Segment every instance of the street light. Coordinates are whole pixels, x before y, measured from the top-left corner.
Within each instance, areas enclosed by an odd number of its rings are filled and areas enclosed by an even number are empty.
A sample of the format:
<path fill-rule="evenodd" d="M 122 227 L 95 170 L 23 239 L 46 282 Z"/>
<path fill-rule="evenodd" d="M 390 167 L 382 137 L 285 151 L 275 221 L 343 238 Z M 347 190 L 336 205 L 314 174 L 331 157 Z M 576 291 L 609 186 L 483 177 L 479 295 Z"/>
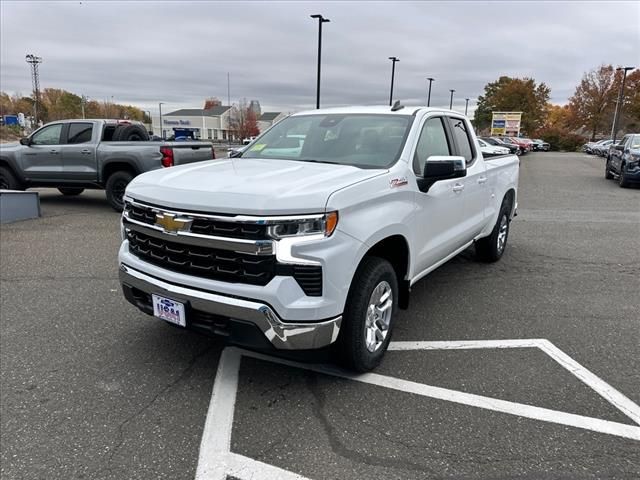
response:
<path fill-rule="evenodd" d="M 162 111 L 161 106 L 166 103 L 162 102 L 159 102 L 159 114 L 160 132 L 160 136 L 163 140 L 164 138 L 164 132 L 162 120 Z"/>
<path fill-rule="evenodd" d="M 400 59 L 394 56 L 392 57 L 387 57 L 392 61 L 392 65 L 391 86 L 390 91 L 389 106 L 393 105 L 392 104 L 393 94 L 394 81 L 395 67 L 395 63 L 400 61 Z"/>
<path fill-rule="evenodd" d="M 427 103 L 427 107 L 431 106 L 430 105 L 430 98 L 431 96 L 432 82 L 436 79 L 429 77 L 426 79 L 429 81 L 428 94 Z"/>
<path fill-rule="evenodd" d="M 468 109 L 469 100 L 470 100 L 469 98 L 465 98 L 465 116 L 467 115 Z"/>
<path fill-rule="evenodd" d="M 330 19 L 326 18 L 319 14 L 310 15 L 311 19 L 312 18 L 318 19 L 318 45 L 317 68 L 317 77 L 316 100 L 316 109 L 320 109 L 320 92 L 321 70 L 321 60 L 322 38 L 322 24 L 325 23 L 330 22 Z"/>
<path fill-rule="evenodd" d="M 627 71 L 634 69 L 636 67 L 618 67 L 615 71 L 623 71 L 623 77 L 618 95 L 618 99 L 613 121 L 611 136 L 613 143 L 615 143 L 618 126 L 618 121 L 620 116 L 622 112 L 622 108 L 624 89 Z"/>
<path fill-rule="evenodd" d="M 449 108 L 450 110 L 452 109 L 453 99 L 453 95 L 455 91 L 454 89 L 450 89 L 451 94 L 450 97 L 450 104 Z"/>

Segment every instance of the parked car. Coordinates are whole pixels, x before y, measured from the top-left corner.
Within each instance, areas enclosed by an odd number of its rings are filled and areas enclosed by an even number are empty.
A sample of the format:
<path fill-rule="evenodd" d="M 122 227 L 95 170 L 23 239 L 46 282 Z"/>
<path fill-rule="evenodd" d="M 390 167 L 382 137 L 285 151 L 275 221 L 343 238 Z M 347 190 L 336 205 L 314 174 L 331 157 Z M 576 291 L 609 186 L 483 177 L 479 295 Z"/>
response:
<path fill-rule="evenodd" d="M 501 141 L 514 145 L 516 145 L 519 149 L 519 153 L 516 154 L 518 155 L 524 155 L 529 151 L 528 146 L 528 145 L 524 143 L 519 141 L 516 137 L 498 137 Z"/>
<path fill-rule="evenodd" d="M 550 143 L 546 142 L 541 139 L 533 139 L 534 146 L 534 150 L 539 151 L 549 151 L 550 149 Z"/>
<path fill-rule="evenodd" d="M 525 144 L 529 152 L 530 152 L 535 150 L 535 144 L 532 139 L 521 137 L 516 138 L 516 140 Z"/>
<path fill-rule="evenodd" d="M 140 124 L 107 120 L 63 120 L 47 124 L 15 144 L 0 144 L 0 188 L 18 190 L 34 187 L 56 187 L 64 195 L 79 195 L 87 188 L 105 188 L 107 201 L 116 211 L 121 211 L 123 206 L 123 194 L 128 183 L 138 174 L 156 169 L 216 158 L 209 142 L 180 142 L 150 141 L 146 130 Z"/>
<path fill-rule="evenodd" d="M 605 169 L 605 178 L 610 179 L 617 177 L 620 187 L 626 187 L 633 183 L 640 183 L 640 133 L 625 135 L 616 145 L 611 145 L 608 154 Z"/>
<path fill-rule="evenodd" d="M 508 148 L 500 146 L 492 145 L 479 138 L 478 139 L 478 143 L 483 156 L 487 157 L 499 155 L 505 155 L 510 154 L 510 150 Z"/>
<path fill-rule="evenodd" d="M 610 145 L 612 140 L 604 139 L 599 141 L 593 142 L 589 142 L 584 145 L 583 146 L 583 150 L 588 154 L 593 154 L 595 148 L 604 142 L 609 142 Z"/>
<path fill-rule="evenodd" d="M 473 244 L 480 259 L 496 262 L 503 255 L 517 204 L 519 161 L 515 154 L 484 160 L 469 120 L 458 112 L 420 107 L 391 107 L 357 107 L 315 110 L 291 115 L 260 136 L 237 158 L 195 166 L 187 165 L 138 175 L 127 187 L 122 223 L 123 240 L 119 253 L 119 276 L 126 299 L 144 312 L 176 325 L 224 337 L 232 343 L 266 350 L 317 349 L 333 344 L 343 364 L 359 372 L 373 369 L 381 360 L 390 341 L 398 308 L 407 308 L 411 285 Z M 287 139 L 299 140 L 299 132 L 305 132 L 302 148 L 294 153 Z"/>
<path fill-rule="evenodd" d="M 613 140 L 606 140 L 599 142 L 592 147 L 591 149 L 591 153 L 599 156 L 603 157 L 607 155 L 609 151 L 609 147 L 613 144 Z"/>
<path fill-rule="evenodd" d="M 513 154 L 520 155 L 521 151 L 520 147 L 512 143 L 507 143 L 503 141 L 497 137 L 482 137 L 482 141 L 483 140 L 491 145 L 503 147 L 508 148 L 510 153 Z"/>

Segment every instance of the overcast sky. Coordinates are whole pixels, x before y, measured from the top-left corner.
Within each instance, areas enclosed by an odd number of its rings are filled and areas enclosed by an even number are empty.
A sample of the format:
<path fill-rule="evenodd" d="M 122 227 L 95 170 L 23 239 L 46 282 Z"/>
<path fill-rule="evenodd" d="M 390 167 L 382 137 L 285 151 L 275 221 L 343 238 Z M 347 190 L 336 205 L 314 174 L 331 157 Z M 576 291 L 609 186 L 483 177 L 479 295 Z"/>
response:
<path fill-rule="evenodd" d="M 263 110 L 292 111 L 315 107 L 317 43 L 317 22 L 308 16 L 319 12 L 332 21 L 323 25 L 322 106 L 388 103 L 391 66 L 388 56 L 397 56 L 395 94 L 404 104 L 426 104 L 426 77 L 434 77 L 432 105 L 449 106 L 449 89 L 455 89 L 454 108 L 463 109 L 465 96 L 474 104 L 486 83 L 504 75 L 534 78 L 551 86 L 551 101 L 564 104 L 585 71 L 604 63 L 640 66 L 640 2 L 381 2 L 229 2 L 103 1 L 37 2 L 1 0 L 0 90 L 28 95 L 31 91 L 30 70 L 23 57 L 29 52 L 44 58 L 40 67 L 41 87 L 62 88 L 98 100 L 111 99 L 118 103 L 135 104 L 156 114 L 158 101 L 166 102 L 165 111 L 183 107 L 202 107 L 204 97 L 217 96 L 227 104 L 227 72 L 230 72 L 232 103 L 243 97 L 260 100 Z"/>

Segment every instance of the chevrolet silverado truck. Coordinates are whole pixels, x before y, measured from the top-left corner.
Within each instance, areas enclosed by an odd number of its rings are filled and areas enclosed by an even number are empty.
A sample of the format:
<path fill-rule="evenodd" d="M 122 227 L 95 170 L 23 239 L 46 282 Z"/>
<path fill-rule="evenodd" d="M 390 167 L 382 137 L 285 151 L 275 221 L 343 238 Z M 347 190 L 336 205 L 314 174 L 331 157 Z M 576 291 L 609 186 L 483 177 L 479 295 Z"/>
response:
<path fill-rule="evenodd" d="M 21 139 L 20 143 L 0 145 L 0 189 L 21 190 L 32 187 L 56 187 L 64 195 L 79 195 L 87 188 L 105 188 L 107 201 L 115 210 L 122 211 L 124 191 L 128 183 L 138 174 L 156 169 L 206 160 L 214 158 L 212 144 L 205 142 L 179 142 L 149 141 L 147 132 L 142 125 L 127 121 L 105 120 L 64 120 L 50 123 L 33 132 L 29 137 Z"/>
<path fill-rule="evenodd" d="M 370 371 L 380 362 L 389 343 L 398 308 L 408 308 L 411 287 L 428 274 L 473 244 L 480 260 L 497 261 L 505 251 L 511 221 L 516 212 L 519 159 L 513 154 L 484 159 L 468 118 L 449 110 L 395 105 L 390 107 L 356 107 L 318 110 L 290 115 L 253 141 L 238 157 L 150 172 L 136 177 L 127 187 L 121 228 L 122 242 L 119 252 L 119 277 L 126 299 L 144 312 L 181 327 L 226 337 L 232 343 L 260 350 L 308 350 L 331 346 L 343 365 L 358 371 Z"/>

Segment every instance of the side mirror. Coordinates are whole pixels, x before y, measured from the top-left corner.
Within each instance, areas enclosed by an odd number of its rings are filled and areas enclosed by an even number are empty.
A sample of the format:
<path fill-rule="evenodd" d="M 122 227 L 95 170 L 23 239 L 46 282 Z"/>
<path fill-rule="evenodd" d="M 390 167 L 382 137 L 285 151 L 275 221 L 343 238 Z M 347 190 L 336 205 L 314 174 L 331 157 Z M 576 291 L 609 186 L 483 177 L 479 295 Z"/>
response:
<path fill-rule="evenodd" d="M 615 147 L 614 148 L 622 152 L 624 151 L 624 145 L 622 144 L 617 144 L 613 146 Z"/>
<path fill-rule="evenodd" d="M 21 138 L 20 141 L 19 141 L 21 145 L 30 146 L 31 144 L 31 139 L 28 137 L 25 137 Z"/>
<path fill-rule="evenodd" d="M 418 178 L 418 185 L 421 191 L 425 193 L 429 190 L 432 185 L 439 181 L 456 178 L 460 178 L 466 176 L 466 162 L 464 157 L 456 156 L 429 156 L 425 164 L 422 178 Z"/>

